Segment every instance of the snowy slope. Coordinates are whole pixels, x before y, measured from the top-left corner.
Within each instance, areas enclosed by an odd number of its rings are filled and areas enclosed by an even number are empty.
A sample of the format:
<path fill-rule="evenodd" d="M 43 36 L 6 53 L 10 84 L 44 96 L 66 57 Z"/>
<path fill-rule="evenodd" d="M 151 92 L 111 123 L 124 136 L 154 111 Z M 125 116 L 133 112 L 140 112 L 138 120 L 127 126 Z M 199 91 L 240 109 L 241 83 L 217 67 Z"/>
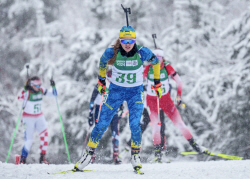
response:
<path fill-rule="evenodd" d="M 93 172 L 83 173 L 75 173 L 55 175 L 48 175 L 47 172 L 57 172 L 67 170 L 73 168 L 73 164 L 63 165 L 53 165 L 38 164 L 20 165 L 8 164 L 0 162 L 0 179 L 48 179 L 52 178 L 69 179 L 75 179 L 79 178 L 84 179 L 88 178 L 93 179 L 112 179 L 116 178 L 123 179 L 132 179 L 136 178 L 157 179 L 250 179 L 250 160 L 245 160 L 243 161 L 220 161 L 198 162 L 182 161 L 176 162 L 160 164 L 143 164 L 143 169 L 141 170 L 146 173 L 142 176 L 138 175 L 133 172 L 131 164 L 112 165 L 102 164 L 92 164 L 86 167 L 86 169 L 93 170 Z"/>

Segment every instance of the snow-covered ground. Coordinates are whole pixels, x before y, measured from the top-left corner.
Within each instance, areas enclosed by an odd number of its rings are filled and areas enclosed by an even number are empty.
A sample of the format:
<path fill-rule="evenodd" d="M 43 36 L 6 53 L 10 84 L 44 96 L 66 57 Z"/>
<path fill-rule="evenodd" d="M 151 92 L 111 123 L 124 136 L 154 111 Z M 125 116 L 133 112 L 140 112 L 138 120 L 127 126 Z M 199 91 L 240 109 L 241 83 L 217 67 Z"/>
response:
<path fill-rule="evenodd" d="M 142 176 L 134 173 L 131 164 L 112 165 L 104 164 L 91 164 L 85 168 L 94 171 L 86 173 L 70 173 L 66 174 L 50 175 L 46 172 L 57 172 L 72 169 L 74 165 L 73 164 L 63 165 L 58 165 L 50 164 L 52 165 L 39 164 L 17 165 L 6 163 L 0 162 L 0 179 L 48 179 L 52 178 L 69 179 L 116 179 L 132 179 L 136 178 L 155 179 L 250 179 L 250 160 L 245 160 L 243 161 L 208 161 L 204 162 L 184 161 L 179 161 L 170 163 L 158 164 L 143 164 L 143 168 L 142 171 L 146 173 Z"/>

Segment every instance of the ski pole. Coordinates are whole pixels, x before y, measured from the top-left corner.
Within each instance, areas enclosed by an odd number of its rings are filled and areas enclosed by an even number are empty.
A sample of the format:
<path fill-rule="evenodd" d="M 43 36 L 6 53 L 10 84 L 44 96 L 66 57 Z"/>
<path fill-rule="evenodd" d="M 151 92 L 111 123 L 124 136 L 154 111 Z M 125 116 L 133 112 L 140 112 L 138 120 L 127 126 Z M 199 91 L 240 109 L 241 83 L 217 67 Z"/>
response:
<path fill-rule="evenodd" d="M 7 164 L 8 160 L 11 150 L 14 140 L 18 126 L 18 125 L 20 121 L 23 109 L 23 107 L 22 107 L 19 114 L 18 120 L 16 124 L 16 125 L 12 139 L 9 149 L 8 154 L 6 160 L 6 162 Z"/>
<path fill-rule="evenodd" d="M 62 131 L 64 139 L 66 150 L 69 162 L 70 164 L 71 162 L 70 157 L 68 149 L 67 142 L 65 134 L 62 120 L 61 115 L 59 109 L 58 101 L 57 100 L 57 96 L 55 96 L 57 107 L 60 121 L 62 129 Z M 55 88 L 53 85 L 53 90 Z"/>
<path fill-rule="evenodd" d="M 156 34 L 152 34 L 152 36 L 154 43 L 155 49 L 157 49 L 156 42 L 155 41 L 156 37 L 157 39 Z"/>
<path fill-rule="evenodd" d="M 96 123 L 98 123 L 99 118 L 102 106 L 103 100 L 103 96 L 102 94 L 101 101 L 99 108 L 98 117 L 96 120 Z"/>
<path fill-rule="evenodd" d="M 85 148 L 87 144 L 87 140 L 89 136 L 90 132 L 91 126 L 89 126 L 86 137 L 85 138 L 84 142 L 81 156 L 83 155 L 84 148 Z"/>
<path fill-rule="evenodd" d="M 29 64 L 26 65 L 27 73 L 27 78 L 29 78 L 29 72 L 28 74 Z"/>
<path fill-rule="evenodd" d="M 129 112 L 128 108 L 122 115 L 121 118 L 124 118 Z"/>
<path fill-rule="evenodd" d="M 160 113 L 159 100 L 158 95 L 157 98 L 157 105 L 158 119 L 158 125 L 161 125 L 160 117 Z"/>

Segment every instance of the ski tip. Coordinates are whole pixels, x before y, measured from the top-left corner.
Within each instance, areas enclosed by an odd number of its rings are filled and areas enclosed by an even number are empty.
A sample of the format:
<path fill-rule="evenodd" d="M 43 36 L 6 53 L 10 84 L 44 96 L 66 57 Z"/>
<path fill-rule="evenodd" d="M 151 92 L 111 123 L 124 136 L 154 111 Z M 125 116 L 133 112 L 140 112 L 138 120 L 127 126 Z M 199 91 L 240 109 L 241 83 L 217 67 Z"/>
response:
<path fill-rule="evenodd" d="M 91 172 L 95 170 L 93 170 L 84 170 L 81 172 Z"/>
<path fill-rule="evenodd" d="M 71 170 L 65 171 L 52 173 L 46 172 L 51 175 L 62 174 L 74 173 L 79 172 L 91 172 L 95 170 L 77 170 L 77 171 L 73 169 Z"/>
<path fill-rule="evenodd" d="M 184 155 L 195 155 L 199 153 L 195 152 L 182 152 L 179 154 Z"/>

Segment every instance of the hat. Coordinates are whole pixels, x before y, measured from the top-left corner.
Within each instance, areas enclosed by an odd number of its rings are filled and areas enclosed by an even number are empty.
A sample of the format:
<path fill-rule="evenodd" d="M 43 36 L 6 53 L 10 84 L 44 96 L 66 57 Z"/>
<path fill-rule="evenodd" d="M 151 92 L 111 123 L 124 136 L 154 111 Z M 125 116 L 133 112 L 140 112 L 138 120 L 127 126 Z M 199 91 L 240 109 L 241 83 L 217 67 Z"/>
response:
<path fill-rule="evenodd" d="M 136 36 L 135 29 L 133 27 L 129 26 L 123 26 L 121 30 L 120 29 L 119 38 L 126 37 L 131 37 L 136 38 Z"/>
<path fill-rule="evenodd" d="M 164 51 L 161 49 L 154 49 L 152 52 L 157 56 L 165 57 L 164 56 Z"/>

